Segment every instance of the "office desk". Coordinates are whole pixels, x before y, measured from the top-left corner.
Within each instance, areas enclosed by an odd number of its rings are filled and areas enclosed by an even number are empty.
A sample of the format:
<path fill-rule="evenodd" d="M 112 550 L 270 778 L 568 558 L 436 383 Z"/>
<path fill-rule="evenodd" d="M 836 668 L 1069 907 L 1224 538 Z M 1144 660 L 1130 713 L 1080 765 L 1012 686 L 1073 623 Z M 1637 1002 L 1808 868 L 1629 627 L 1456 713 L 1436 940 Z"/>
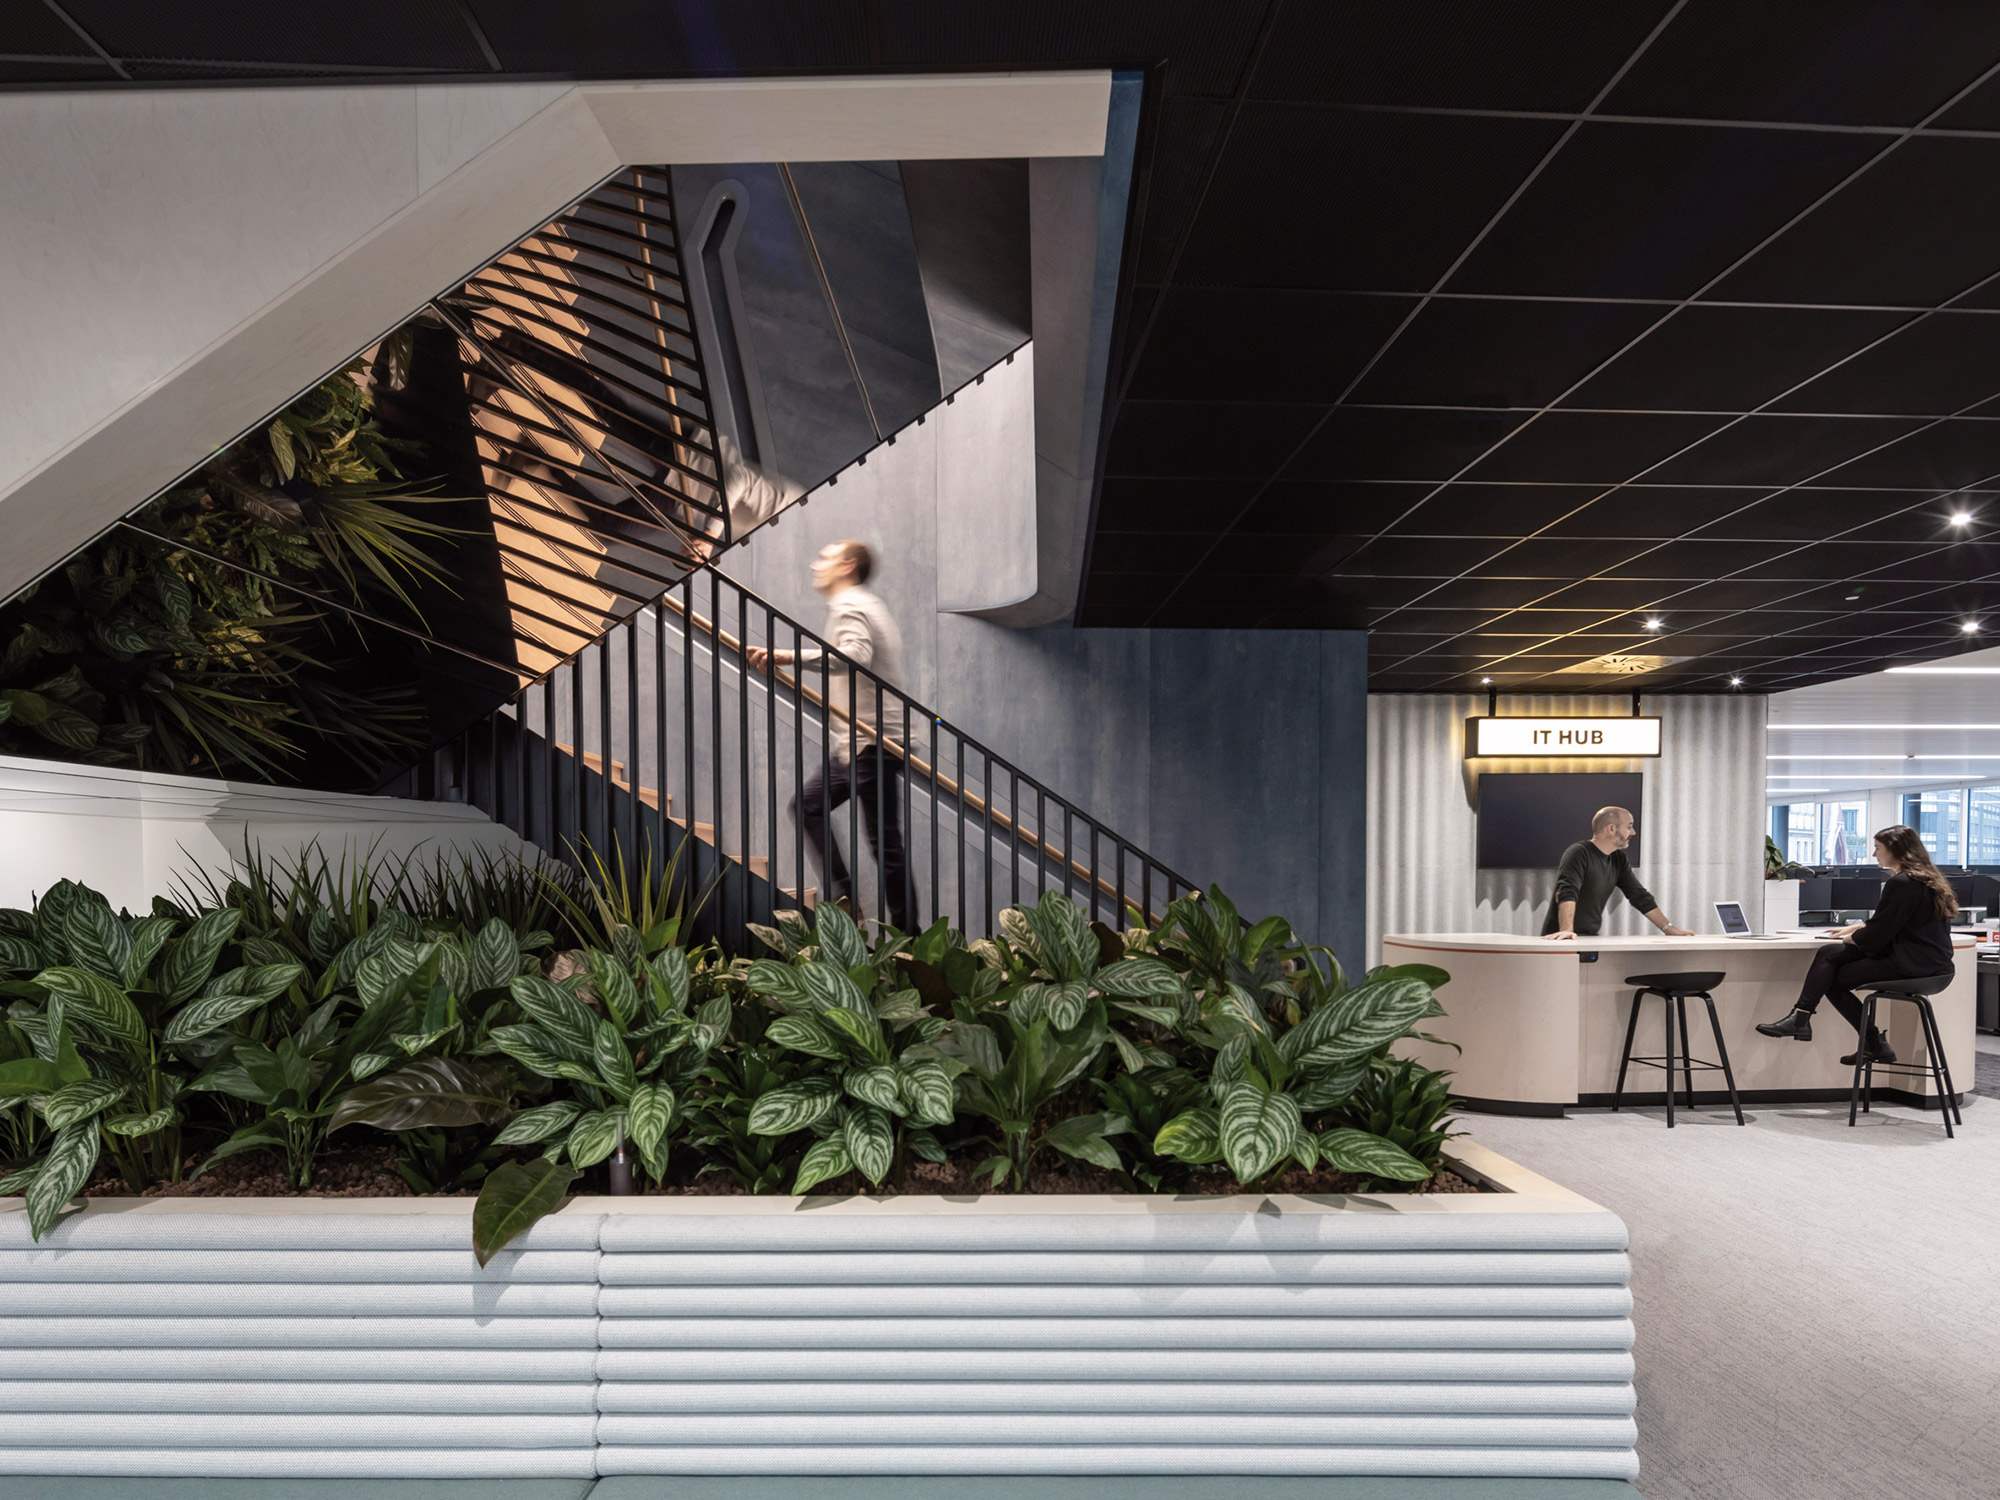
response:
<path fill-rule="evenodd" d="M 1385 937 L 1383 963 L 1430 963 L 1452 974 L 1438 996 L 1448 1014 L 1423 1028 L 1464 1048 L 1462 1054 L 1431 1044 L 1404 1042 L 1397 1051 L 1454 1073 L 1453 1091 L 1469 1108 L 1560 1116 L 1568 1106 L 1611 1103 L 1633 990 L 1627 976 L 1672 971 L 1724 971 L 1728 978 L 1712 992 L 1737 1085 L 1745 1104 L 1846 1100 L 1853 1075 L 1838 1059 L 1855 1048 L 1855 1035 L 1829 1002 L 1820 1005 L 1810 1045 L 1756 1034 L 1755 1024 L 1780 1018 L 1790 1009 L 1820 938 L 1600 937 L 1561 943 L 1508 934 L 1417 934 Z M 1962 1099 L 1973 1078 L 1976 995 L 1974 941 L 1955 936 L 1956 981 L 1932 999 L 1952 1074 Z M 1877 1012 L 1902 1063 L 1921 1059 L 1921 1033 L 1913 1006 L 1885 1001 Z M 1878 1076 L 1877 1098 L 1936 1107 L 1928 1078 L 1886 1074 Z M 1663 1051 L 1662 1001 L 1647 1000 L 1634 1043 L 1634 1054 L 1658 1057 Z M 1657 1068 L 1635 1068 L 1627 1079 L 1628 1099 L 1663 1102 L 1663 1084 Z M 1694 1057 L 1714 1059 L 1714 1044 L 1701 1001 L 1688 1005 Z M 1721 1075 L 1697 1073 L 1697 1100 L 1727 1101 Z"/>

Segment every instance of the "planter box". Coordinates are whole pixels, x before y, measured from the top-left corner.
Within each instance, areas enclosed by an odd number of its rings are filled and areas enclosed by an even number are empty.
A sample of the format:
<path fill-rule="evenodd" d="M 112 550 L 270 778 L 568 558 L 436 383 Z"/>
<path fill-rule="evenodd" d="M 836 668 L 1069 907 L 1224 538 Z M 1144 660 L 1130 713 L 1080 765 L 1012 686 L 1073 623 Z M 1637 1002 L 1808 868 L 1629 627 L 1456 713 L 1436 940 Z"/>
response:
<path fill-rule="evenodd" d="M 0 1474 L 587 1477 L 599 1474 L 1368 1474 L 1628 1478 L 1636 1473 L 1626 1231 L 1614 1214 L 1469 1143 L 1453 1164 L 1497 1193 L 1324 1197 L 637 1198 L 575 1200 L 481 1270 L 470 1255 L 467 1200 L 97 1200 L 32 1246 L 14 1199 L 0 1205 Z"/>

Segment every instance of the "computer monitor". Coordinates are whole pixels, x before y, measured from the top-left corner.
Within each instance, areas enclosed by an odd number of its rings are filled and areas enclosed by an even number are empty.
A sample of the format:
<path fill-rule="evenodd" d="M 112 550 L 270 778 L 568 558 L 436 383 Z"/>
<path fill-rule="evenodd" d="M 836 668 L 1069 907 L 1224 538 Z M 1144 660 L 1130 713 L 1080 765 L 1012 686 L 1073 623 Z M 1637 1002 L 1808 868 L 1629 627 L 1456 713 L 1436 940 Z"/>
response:
<path fill-rule="evenodd" d="M 1752 930 L 1740 902 L 1729 901 L 1713 903 L 1724 933 L 1729 936 L 1749 936 Z"/>

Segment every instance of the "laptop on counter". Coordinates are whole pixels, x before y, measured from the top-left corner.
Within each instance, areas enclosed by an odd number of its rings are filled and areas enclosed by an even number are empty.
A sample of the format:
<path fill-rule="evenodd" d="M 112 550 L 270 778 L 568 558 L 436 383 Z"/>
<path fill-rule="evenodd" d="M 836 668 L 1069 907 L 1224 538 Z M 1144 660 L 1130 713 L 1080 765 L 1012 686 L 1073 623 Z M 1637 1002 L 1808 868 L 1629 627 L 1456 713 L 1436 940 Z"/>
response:
<path fill-rule="evenodd" d="M 1723 901 L 1714 903 L 1714 908 L 1726 937 L 1733 939 L 1755 939 L 1767 936 L 1754 930 L 1745 915 L 1743 904 L 1738 901 Z"/>

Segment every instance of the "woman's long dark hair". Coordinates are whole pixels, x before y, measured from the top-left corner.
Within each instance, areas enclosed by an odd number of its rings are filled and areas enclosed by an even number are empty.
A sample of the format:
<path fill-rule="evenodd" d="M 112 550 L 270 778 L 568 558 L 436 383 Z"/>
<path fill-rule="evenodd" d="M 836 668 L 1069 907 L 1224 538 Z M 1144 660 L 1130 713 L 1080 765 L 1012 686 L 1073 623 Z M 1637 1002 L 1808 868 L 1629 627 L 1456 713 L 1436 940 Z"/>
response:
<path fill-rule="evenodd" d="M 1899 863 L 1901 873 L 1908 875 L 1931 890 L 1938 918 L 1948 920 L 1958 914 L 1959 908 L 1955 895 L 1946 879 L 1936 867 L 1918 833 L 1907 825 L 1894 825 L 1878 832 L 1873 838 Z"/>

